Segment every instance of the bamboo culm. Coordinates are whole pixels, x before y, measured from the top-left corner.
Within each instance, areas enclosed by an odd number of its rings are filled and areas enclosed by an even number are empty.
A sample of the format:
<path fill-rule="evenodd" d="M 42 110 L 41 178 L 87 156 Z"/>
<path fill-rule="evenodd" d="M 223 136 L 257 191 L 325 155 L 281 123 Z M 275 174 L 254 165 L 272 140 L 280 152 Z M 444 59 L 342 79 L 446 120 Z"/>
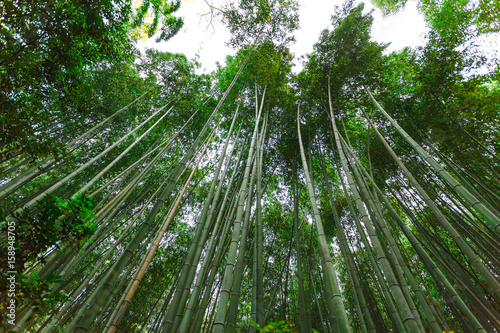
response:
<path fill-rule="evenodd" d="M 330 254 L 328 245 L 323 228 L 322 222 L 317 205 L 313 187 L 311 181 L 304 151 L 300 129 L 300 112 L 298 108 L 297 115 L 297 122 L 299 143 L 300 153 L 304 170 L 304 174 L 306 178 L 308 191 L 311 205 L 314 213 L 314 219 L 316 226 L 318 241 L 319 245 L 321 262 L 323 273 L 325 277 L 325 288 L 330 290 L 331 296 L 326 299 L 330 315 L 330 317 L 333 317 L 338 330 L 343 333 L 351 332 L 351 328 L 348 321 L 346 312 L 339 286 L 336 274 Z"/>

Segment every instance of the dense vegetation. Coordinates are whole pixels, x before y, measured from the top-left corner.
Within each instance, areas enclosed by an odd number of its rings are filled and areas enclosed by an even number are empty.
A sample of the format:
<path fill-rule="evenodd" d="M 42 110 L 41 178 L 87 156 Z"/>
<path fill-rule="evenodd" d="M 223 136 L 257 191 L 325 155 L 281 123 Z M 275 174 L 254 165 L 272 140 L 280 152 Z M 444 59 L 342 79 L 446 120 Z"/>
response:
<path fill-rule="evenodd" d="M 182 55 L 149 50 L 142 54 L 134 48 L 141 35 L 167 40 L 178 32 L 183 23 L 175 16 L 180 0 L 108 1 L 16 0 L 0 4 L 0 265 L 0 330 L 19 332 L 257 332 L 500 332 L 500 67 L 497 60 L 478 46 L 483 38 L 500 33 L 500 9 L 494 1 L 419 1 L 419 5 L 430 29 L 424 46 L 390 53 L 369 37 L 373 19 L 361 3 L 347 0 L 332 13 L 331 26 L 322 32 L 298 75 L 291 74 L 293 56 L 288 48 L 298 27 L 299 7 L 294 0 L 243 0 L 212 9 L 213 19 L 222 19 L 233 35 L 229 42 L 238 52 L 211 74 L 195 74 L 199 64 Z M 398 12 L 407 1 L 372 1 L 386 13 Z"/>

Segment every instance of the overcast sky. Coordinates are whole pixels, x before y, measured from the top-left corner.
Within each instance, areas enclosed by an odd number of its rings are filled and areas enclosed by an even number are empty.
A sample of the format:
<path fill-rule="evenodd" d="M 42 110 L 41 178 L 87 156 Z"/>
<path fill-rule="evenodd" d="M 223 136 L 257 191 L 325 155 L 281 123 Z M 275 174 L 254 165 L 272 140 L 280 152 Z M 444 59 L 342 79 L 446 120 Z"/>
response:
<path fill-rule="evenodd" d="M 184 25 L 178 34 L 168 41 L 155 44 L 154 38 L 140 44 L 139 48 L 153 48 L 174 53 L 183 53 L 190 59 L 194 58 L 196 54 L 200 55 L 198 60 L 202 65 L 201 72 L 210 72 L 216 68 L 216 62 L 224 63 L 226 55 L 235 53 L 235 51 L 225 45 L 229 38 L 229 33 L 220 22 L 214 22 L 213 27 L 209 26 L 208 15 L 202 16 L 210 10 L 203 0 L 182 0 L 181 8 L 175 14 L 184 18 Z M 399 50 L 407 46 L 423 45 L 426 29 L 423 17 L 417 10 L 415 1 L 408 1 L 405 10 L 395 15 L 384 18 L 377 8 L 373 14 L 374 20 L 372 31 L 372 38 L 378 42 L 391 43 L 387 52 Z M 341 4 L 343 0 L 299 0 L 300 29 L 295 33 L 296 41 L 290 48 L 296 59 L 312 51 L 313 44 L 317 41 L 320 33 L 323 29 L 331 27 L 330 18 L 335 6 Z M 207 0 L 215 6 L 221 6 L 224 0 Z M 366 1 L 365 10 L 368 11 L 373 8 L 370 1 Z M 297 66 L 293 72 L 297 72 L 301 67 Z"/>

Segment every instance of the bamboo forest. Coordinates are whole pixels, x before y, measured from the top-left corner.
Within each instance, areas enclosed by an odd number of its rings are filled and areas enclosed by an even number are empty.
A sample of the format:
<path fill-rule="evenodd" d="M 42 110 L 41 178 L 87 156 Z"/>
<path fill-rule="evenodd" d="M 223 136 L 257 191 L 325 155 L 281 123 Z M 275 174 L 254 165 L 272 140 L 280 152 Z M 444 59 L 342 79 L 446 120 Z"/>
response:
<path fill-rule="evenodd" d="M 138 44 L 145 37 L 167 42 L 186 25 L 182 17 L 175 15 L 184 3 L 180 0 L 0 0 L 0 332 L 203 332 L 468 333 L 500 332 L 500 65 L 498 53 L 481 46 L 486 38 L 500 38 L 500 6 L 497 0 L 413 0 L 427 27 L 423 44 L 389 52 L 388 45 L 372 39 L 374 9 L 389 17 L 403 10 L 407 0 L 339 1 L 322 33 L 309 37 L 313 51 L 300 58 L 291 51 L 300 23 L 301 7 L 297 0 L 229 0 L 219 6 L 204 0 L 206 17 L 229 30 L 227 44 L 235 51 L 211 72 L 200 72 L 202 59 L 152 48 L 140 50 Z"/>

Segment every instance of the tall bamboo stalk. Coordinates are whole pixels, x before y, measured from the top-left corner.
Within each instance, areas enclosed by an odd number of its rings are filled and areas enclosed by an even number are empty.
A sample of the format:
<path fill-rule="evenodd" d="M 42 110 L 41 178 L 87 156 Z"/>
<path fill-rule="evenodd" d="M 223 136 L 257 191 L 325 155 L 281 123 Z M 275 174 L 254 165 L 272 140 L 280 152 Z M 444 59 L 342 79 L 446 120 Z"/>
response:
<path fill-rule="evenodd" d="M 486 332 L 456 291 L 452 285 L 424 249 L 421 244 L 421 243 L 411 231 L 392 206 L 384 194 L 376 184 L 369 174 L 362 168 L 359 169 L 363 171 L 366 178 L 369 179 L 382 202 L 403 232 L 424 263 L 428 270 L 436 274 L 439 279 L 439 282 L 443 284 L 443 291 L 467 318 L 474 328 L 475 332 Z"/>
<path fill-rule="evenodd" d="M 354 269 L 355 265 L 344 232 L 337 210 L 336 210 L 334 201 L 326 170 L 324 163 L 320 163 L 323 175 L 323 180 L 326 187 L 331 207 L 333 214 L 341 251 L 347 265 L 347 271 L 352 290 L 353 290 L 353 297 L 355 301 L 361 328 L 363 332 L 369 332 L 373 333 L 376 332 L 375 327 L 368 308 L 367 303 L 360 285 L 358 276 Z"/>
<path fill-rule="evenodd" d="M 302 140 L 300 128 L 300 115 L 298 107 L 297 116 L 297 121 L 299 144 L 301 157 L 304 170 L 304 174 L 306 178 L 309 196 L 314 215 L 314 220 L 316 225 L 322 269 L 325 280 L 325 288 L 330 290 L 331 298 L 327 297 L 326 301 L 329 309 L 330 317 L 333 319 L 331 324 L 336 326 L 340 332 L 351 332 L 351 328 L 348 321 L 347 316 L 333 263 L 331 258 L 328 244 L 325 235 L 321 218 L 317 205 L 313 186 L 311 180 L 302 143 Z"/>
<path fill-rule="evenodd" d="M 116 331 L 117 326 L 120 322 L 121 318 L 125 311 L 140 283 L 163 237 L 175 214 L 184 194 L 188 187 L 205 153 L 218 126 L 218 124 L 212 132 L 196 163 L 193 168 L 181 191 L 178 193 L 177 198 L 170 212 L 165 220 L 161 229 L 152 245 L 144 262 L 138 271 L 138 272 L 131 287 L 122 303 L 114 321 L 108 330 L 108 333 L 112 333 Z"/>
<path fill-rule="evenodd" d="M 365 116 L 377 135 L 379 137 L 383 144 L 394 160 L 403 171 L 410 182 L 418 191 L 441 225 L 451 236 L 458 246 L 471 262 L 474 267 L 481 273 L 489 287 L 492 291 L 497 301 L 500 301 L 500 284 L 497 279 L 487 268 L 484 264 L 460 235 L 441 212 L 435 203 L 431 199 L 427 193 L 411 173 L 401 161 L 378 130 L 369 117 L 365 113 Z"/>
<path fill-rule="evenodd" d="M 238 252 L 238 256 L 234 272 L 234 276 L 229 307 L 227 317 L 226 332 L 236 332 L 236 326 L 240 295 L 243 273 L 245 266 L 245 254 L 247 250 L 247 237 L 250 227 L 250 222 L 251 210 L 253 203 L 254 191 L 255 193 L 259 189 L 253 190 L 257 176 L 258 161 L 254 161 L 253 166 L 252 175 L 250 181 L 248 196 L 246 203 L 244 219 Z M 263 142 L 263 138 L 266 126 L 266 119 L 265 117 L 264 122 L 258 142 L 258 146 L 260 147 L 260 143 Z M 258 154 L 256 154 L 257 159 Z"/>
<path fill-rule="evenodd" d="M 88 304 L 88 308 L 79 320 L 76 332 L 86 332 L 98 313 L 101 306 L 113 288 L 113 285 L 123 268 L 127 263 L 131 255 L 146 235 L 156 220 L 156 216 L 164 204 L 174 187 L 178 178 L 184 170 L 187 162 L 194 153 L 207 130 L 210 123 L 217 113 L 218 109 L 216 108 L 197 137 L 195 141 L 176 168 L 175 172 L 171 176 L 167 185 L 162 192 L 141 227 L 136 233 L 134 237 L 118 260 L 113 271 L 104 283 L 99 296 L 90 304 Z"/>
<path fill-rule="evenodd" d="M 469 192 L 463 185 L 458 182 L 431 156 L 414 140 L 404 131 L 392 117 L 390 117 L 375 99 L 369 90 L 367 91 L 371 99 L 378 109 L 391 123 L 403 137 L 421 157 L 425 159 L 436 171 L 439 176 L 444 180 L 464 198 L 473 208 L 477 210 L 490 225 L 495 230 L 500 233 L 500 218 L 493 213 L 480 201 Z"/>
<path fill-rule="evenodd" d="M 226 265 L 222 282 L 222 286 L 217 307 L 213 329 L 213 333 L 222 333 L 225 327 L 227 308 L 227 304 L 230 297 L 230 291 L 233 280 L 233 269 L 235 265 L 236 253 L 242 223 L 245 197 L 248 191 L 248 180 L 257 138 L 259 123 L 262 111 L 262 106 L 255 122 L 255 126 L 249 151 L 242 183 L 240 191 L 238 207 L 236 217 L 233 228 L 231 243 L 228 254 Z M 265 97 L 266 88 L 264 90 L 262 98 Z"/>
<path fill-rule="evenodd" d="M 340 156 L 342 165 L 348 179 L 348 182 L 355 200 L 357 207 L 360 212 L 360 217 L 363 221 L 364 225 L 367 230 L 373 245 L 379 263 L 388 282 L 391 292 L 402 316 L 402 319 L 409 333 L 414 333 L 421 332 L 417 324 L 405 299 L 404 295 L 387 258 L 386 258 L 383 250 L 363 204 L 361 198 L 350 173 L 347 164 L 342 148 L 340 140 L 340 135 L 335 123 L 335 117 L 333 113 L 333 108 L 331 100 L 331 95 L 330 82 L 328 85 L 330 119 L 332 123 L 337 149 Z M 391 297 L 391 295 L 386 295 L 387 297 Z"/>
<path fill-rule="evenodd" d="M 309 321 L 308 310 L 305 303 L 306 298 L 304 290 L 304 286 L 302 266 L 302 261 L 300 245 L 299 218 L 299 208 L 298 195 L 299 191 L 298 186 L 298 174 L 296 166 L 294 169 L 293 195 L 294 205 L 294 222 L 295 242 L 295 246 L 297 265 L 298 298 L 300 317 L 300 332 L 305 333 L 309 331 Z"/>
<path fill-rule="evenodd" d="M 209 231 L 208 224 L 212 221 L 208 221 L 207 216 L 210 206 L 215 210 L 215 203 L 211 203 L 214 196 L 215 188 L 220 171 L 222 167 L 229 142 L 239 110 L 239 105 L 234 115 L 226 141 L 220 156 L 218 164 L 214 174 L 214 178 L 212 182 L 201 213 L 196 226 L 195 233 L 190 243 L 187 255 L 187 258 L 181 273 L 174 297 L 165 316 L 164 332 L 176 331 L 181 320 L 184 310 L 185 304 L 200 257 L 202 249 Z"/>

